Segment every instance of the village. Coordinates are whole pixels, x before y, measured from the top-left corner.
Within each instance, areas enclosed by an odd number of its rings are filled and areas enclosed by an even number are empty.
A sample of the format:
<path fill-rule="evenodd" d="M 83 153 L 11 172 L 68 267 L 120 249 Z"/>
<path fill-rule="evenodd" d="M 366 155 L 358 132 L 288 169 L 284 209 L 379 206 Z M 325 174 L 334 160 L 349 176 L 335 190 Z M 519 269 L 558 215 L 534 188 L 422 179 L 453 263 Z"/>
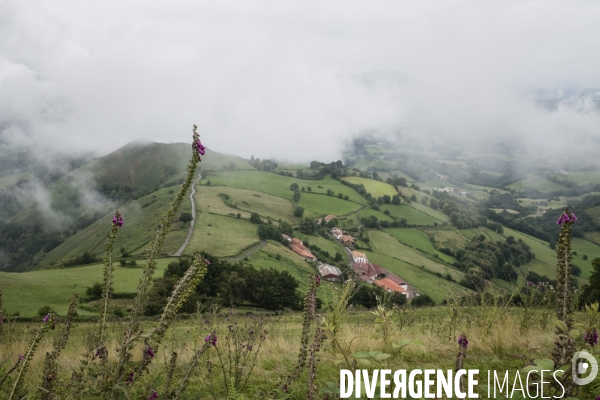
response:
<path fill-rule="evenodd" d="M 336 226 L 329 230 L 330 235 L 342 244 L 348 255 L 351 260 L 349 264 L 354 275 L 364 283 L 377 286 L 388 292 L 394 292 L 404 295 L 408 301 L 420 296 L 414 287 L 404 280 L 379 265 L 370 262 L 365 254 L 354 249 L 355 238 Z M 317 270 L 323 279 L 332 282 L 336 282 L 340 283 L 344 281 L 343 276 L 344 274 L 341 269 L 335 266 L 320 262 L 315 255 L 313 255 L 308 247 L 299 239 L 284 234 L 282 235 L 289 243 L 290 249 L 309 262 L 316 263 Z M 316 221 L 318 224 L 327 223 L 337 217 L 334 215 L 328 215 Z"/>

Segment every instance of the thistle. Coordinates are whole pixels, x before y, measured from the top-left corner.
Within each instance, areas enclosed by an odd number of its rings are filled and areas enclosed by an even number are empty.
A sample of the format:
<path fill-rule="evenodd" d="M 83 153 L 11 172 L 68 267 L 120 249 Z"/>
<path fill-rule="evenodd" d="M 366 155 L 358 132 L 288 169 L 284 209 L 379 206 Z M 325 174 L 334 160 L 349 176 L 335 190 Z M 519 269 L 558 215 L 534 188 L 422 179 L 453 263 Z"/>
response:
<path fill-rule="evenodd" d="M 69 338 L 71 325 L 75 314 L 75 307 L 79 296 L 75 294 L 72 299 L 70 304 L 63 329 L 60 336 L 55 339 L 53 351 L 50 353 L 46 353 L 42 383 L 40 387 L 41 397 L 42 399 L 47 400 L 53 399 L 56 397 L 54 392 L 56 379 L 58 374 L 58 365 L 57 360 L 60 355 L 61 351 L 65 348 Z"/>
<path fill-rule="evenodd" d="M 458 340 L 459 350 L 456 359 L 455 371 L 457 372 L 462 369 L 463 369 L 463 365 L 466 354 L 466 350 L 468 346 L 469 342 L 465 334 L 463 332 L 460 336 Z M 460 382 L 460 386 L 463 390 L 465 388 L 464 377 L 461 377 Z"/>
<path fill-rule="evenodd" d="M 555 331 L 556 335 L 554 349 L 552 354 L 555 367 L 561 367 L 571 363 L 572 358 L 575 351 L 575 344 L 573 339 L 569 337 L 569 333 L 573 328 L 573 316 L 572 318 L 574 300 L 573 296 L 572 279 L 571 248 L 572 228 L 573 223 L 578 219 L 567 207 L 561 215 L 557 222 L 561 227 L 561 232 L 558 239 L 557 254 L 557 290 L 556 288 L 557 300 L 556 316 L 557 318 Z M 563 374 L 563 381 L 566 390 L 568 394 L 571 386 L 568 381 L 570 374 Z"/>
<path fill-rule="evenodd" d="M 301 345 L 298 357 L 298 362 L 293 372 L 291 373 L 283 384 L 279 385 L 279 389 L 287 393 L 290 384 L 299 377 L 305 367 L 308 354 L 308 352 L 312 323 L 316 318 L 315 309 L 316 311 L 316 295 L 317 289 L 320 284 L 320 276 L 316 274 L 308 276 L 308 288 L 304 300 L 304 311 L 302 332 L 301 339 Z M 319 324 L 319 329 L 321 328 Z"/>
<path fill-rule="evenodd" d="M 17 374 L 11 391 L 8 400 L 12 400 L 14 398 L 22 398 L 21 393 L 21 389 L 22 383 L 30 363 L 42 339 L 49 330 L 54 329 L 56 321 L 56 314 L 48 314 L 44 319 L 44 324 L 42 327 L 33 338 L 27 350 L 20 363 L 20 367 Z"/>
<path fill-rule="evenodd" d="M 132 313 L 122 341 L 118 351 L 118 359 L 112 375 L 112 393 L 111 398 L 116 398 L 119 385 L 125 375 L 124 366 L 132 358 L 131 349 L 134 342 L 140 338 L 141 332 L 139 318 L 149 285 L 156 268 L 156 261 L 172 222 L 183 200 L 186 193 L 190 187 L 201 155 L 206 151 L 200 142 L 196 124 L 193 125 L 193 133 L 192 156 L 188 166 L 187 174 L 183 184 L 162 220 L 151 247 L 146 250 L 146 264 L 139 282 L 137 293 L 134 303 Z M 170 308 L 169 315 L 164 314 L 155 333 L 155 339 L 159 339 L 162 330 L 167 328 L 174 315 L 170 316 L 175 308 Z M 182 303 L 185 299 L 181 297 L 175 300 Z M 143 364 L 149 360 L 143 361 L 140 367 L 144 368 Z M 168 301 L 172 304 L 173 297 Z M 164 324 L 168 320 L 168 324 Z"/>

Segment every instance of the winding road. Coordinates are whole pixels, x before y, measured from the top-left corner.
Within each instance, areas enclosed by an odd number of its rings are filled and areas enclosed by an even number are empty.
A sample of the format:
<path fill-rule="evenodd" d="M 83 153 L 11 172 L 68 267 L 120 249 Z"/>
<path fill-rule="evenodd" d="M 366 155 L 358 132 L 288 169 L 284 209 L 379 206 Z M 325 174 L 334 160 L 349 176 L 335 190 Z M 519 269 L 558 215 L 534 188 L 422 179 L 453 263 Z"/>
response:
<path fill-rule="evenodd" d="M 233 262 L 240 261 L 246 257 L 248 257 L 254 252 L 263 248 L 267 245 L 267 241 L 266 239 L 261 241 L 261 243 L 250 249 L 245 253 L 242 255 L 237 257 L 225 258 L 225 260 Z"/>
<path fill-rule="evenodd" d="M 189 231 L 186 239 L 182 245 L 172 256 L 181 256 L 186 247 L 189 243 L 191 239 L 195 222 L 195 218 L 196 212 L 194 199 L 193 197 L 195 193 L 195 184 L 198 184 L 202 178 L 202 175 L 200 175 L 197 181 L 191 185 L 192 190 L 190 195 L 191 209 L 192 220 L 191 221 Z"/>

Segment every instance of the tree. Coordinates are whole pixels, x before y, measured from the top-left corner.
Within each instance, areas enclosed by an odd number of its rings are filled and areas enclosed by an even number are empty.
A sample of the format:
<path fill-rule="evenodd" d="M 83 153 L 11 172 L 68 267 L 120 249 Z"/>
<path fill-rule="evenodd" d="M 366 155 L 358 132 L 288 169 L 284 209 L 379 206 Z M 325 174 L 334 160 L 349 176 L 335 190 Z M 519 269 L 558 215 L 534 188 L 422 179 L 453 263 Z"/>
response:
<path fill-rule="evenodd" d="M 294 216 L 298 218 L 302 218 L 304 212 L 304 208 L 299 206 L 296 206 L 294 209 Z"/>
<path fill-rule="evenodd" d="M 299 187 L 298 183 L 295 183 L 295 182 L 291 184 L 290 187 L 291 190 L 296 191 L 300 188 Z"/>
<path fill-rule="evenodd" d="M 256 224 L 262 224 L 262 220 L 259 214 L 254 212 L 254 213 L 251 214 L 250 218 L 250 222 Z"/>
<path fill-rule="evenodd" d="M 192 220 L 193 219 L 191 213 L 185 212 L 183 212 L 180 214 L 179 221 L 186 223 Z"/>
<path fill-rule="evenodd" d="M 411 195 L 410 199 L 412 200 L 410 201 L 417 201 L 417 198 L 415 194 Z"/>
<path fill-rule="evenodd" d="M 415 306 L 416 307 L 422 307 L 435 306 L 435 302 L 430 296 L 426 294 L 422 294 L 411 301 L 411 305 Z"/>
<path fill-rule="evenodd" d="M 386 204 L 390 204 L 391 200 L 391 197 L 388 195 L 384 195 L 383 198 L 383 203 Z"/>
<path fill-rule="evenodd" d="M 304 218 L 300 221 L 299 228 L 299 229 L 302 233 L 307 234 L 311 234 L 315 233 L 318 229 L 318 226 L 316 222 L 309 218 Z"/>
<path fill-rule="evenodd" d="M 211 186 L 211 182 L 212 181 L 208 180 L 205 185 L 207 186 Z"/>
<path fill-rule="evenodd" d="M 309 185 L 307 188 L 308 193 L 309 192 L 313 191 L 312 190 L 312 189 Z"/>
<path fill-rule="evenodd" d="M 300 199 L 301 195 L 301 192 L 297 190 L 297 191 L 294 192 L 293 198 L 293 202 L 297 203 Z"/>
<path fill-rule="evenodd" d="M 392 200 L 391 199 L 392 204 L 397 205 L 399 205 L 401 201 L 399 196 L 397 195 L 393 195 Z"/>

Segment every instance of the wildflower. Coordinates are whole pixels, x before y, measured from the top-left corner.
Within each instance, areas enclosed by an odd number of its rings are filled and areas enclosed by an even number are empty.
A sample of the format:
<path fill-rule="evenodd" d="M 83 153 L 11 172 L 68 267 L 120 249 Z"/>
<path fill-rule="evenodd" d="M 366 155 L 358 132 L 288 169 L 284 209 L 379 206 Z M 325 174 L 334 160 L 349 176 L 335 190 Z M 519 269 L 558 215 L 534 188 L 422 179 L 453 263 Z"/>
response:
<path fill-rule="evenodd" d="M 527 282 L 527 286 L 532 287 L 530 286 L 534 286 L 534 283 L 529 281 Z"/>
<path fill-rule="evenodd" d="M 113 216 L 112 223 L 114 225 L 118 225 L 118 227 L 122 227 L 124 223 L 124 221 L 121 215 L 120 214 Z"/>
<path fill-rule="evenodd" d="M 47 314 L 43 319 L 44 324 L 45 323 L 48 322 L 50 315 L 51 314 Z"/>
<path fill-rule="evenodd" d="M 202 144 L 198 138 L 196 141 L 196 150 L 198 151 L 199 155 L 205 155 L 205 148 Z"/>
<path fill-rule="evenodd" d="M 205 261 L 207 265 L 211 265 L 210 261 L 207 259 L 205 259 Z"/>
<path fill-rule="evenodd" d="M 158 393 L 155 391 L 151 392 L 153 393 L 146 399 L 149 400 L 158 399 Z"/>
<path fill-rule="evenodd" d="M 216 346 L 217 340 L 217 336 L 215 335 L 209 335 L 205 337 L 205 342 L 208 343 L 210 342 L 213 345 L 211 346 Z"/>
<path fill-rule="evenodd" d="M 461 347 L 466 349 L 469 343 L 467 338 L 466 335 L 463 334 L 459 337 L 458 342 L 458 343 Z"/>
<path fill-rule="evenodd" d="M 132 383 L 133 383 L 134 377 L 134 372 L 131 372 L 126 380 L 126 384 L 129 385 Z"/>
<path fill-rule="evenodd" d="M 151 358 L 154 358 L 155 356 L 155 354 L 152 349 L 151 346 L 147 346 L 146 351 L 145 349 L 145 354 Z"/>
<path fill-rule="evenodd" d="M 577 218 L 575 214 L 571 212 L 569 217 L 568 213 L 567 215 L 567 212 L 563 212 L 559 218 L 557 222 L 557 224 L 561 225 L 564 223 L 569 223 L 567 222 L 575 223 L 577 220 Z"/>
<path fill-rule="evenodd" d="M 19 361 L 23 361 L 25 358 L 25 356 L 24 355 L 20 355 L 19 357 Z"/>
<path fill-rule="evenodd" d="M 584 337 L 584 341 L 588 344 L 593 347 L 594 346 L 598 343 L 598 333 L 596 329 L 594 328 L 589 334 L 585 334 Z"/>

